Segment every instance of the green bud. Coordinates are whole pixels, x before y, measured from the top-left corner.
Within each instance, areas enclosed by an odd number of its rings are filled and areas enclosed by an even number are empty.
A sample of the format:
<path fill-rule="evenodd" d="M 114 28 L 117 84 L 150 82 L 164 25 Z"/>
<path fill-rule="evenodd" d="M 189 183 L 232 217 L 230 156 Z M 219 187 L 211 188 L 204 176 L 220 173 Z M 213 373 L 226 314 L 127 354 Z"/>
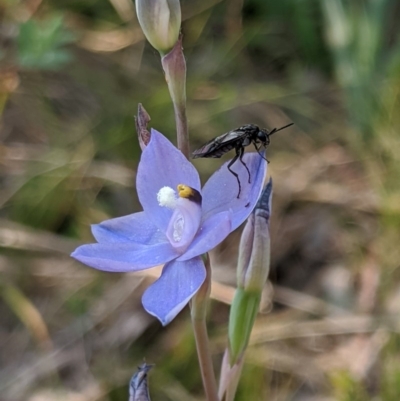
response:
<path fill-rule="evenodd" d="M 263 192 L 254 210 L 247 221 L 241 237 L 239 252 L 237 283 L 237 289 L 231 306 L 228 331 L 230 363 L 232 367 L 243 354 L 248 344 L 252 328 L 259 309 L 262 291 L 267 279 L 269 271 L 270 255 L 269 216 L 270 218 L 272 191 L 272 181 L 270 180 Z"/>
<path fill-rule="evenodd" d="M 154 48 L 164 55 L 168 53 L 174 46 L 178 39 L 181 26 L 181 10 L 179 0 L 136 0 L 136 10 L 138 19 L 142 29 L 147 39 Z"/>
<path fill-rule="evenodd" d="M 259 310 L 259 306 L 261 298 L 261 293 L 256 293 L 250 292 L 237 287 L 231 307 L 230 312 L 228 333 L 229 345 L 230 365 L 233 366 L 245 350 L 247 346 L 254 323 L 256 317 Z"/>
<path fill-rule="evenodd" d="M 263 192 L 253 212 L 249 217 L 247 221 L 241 237 L 239 252 L 237 275 L 237 286 L 250 291 L 261 292 L 266 282 L 269 273 L 270 259 L 270 245 L 269 220 L 271 208 L 272 190 L 272 181 L 270 180 Z"/>

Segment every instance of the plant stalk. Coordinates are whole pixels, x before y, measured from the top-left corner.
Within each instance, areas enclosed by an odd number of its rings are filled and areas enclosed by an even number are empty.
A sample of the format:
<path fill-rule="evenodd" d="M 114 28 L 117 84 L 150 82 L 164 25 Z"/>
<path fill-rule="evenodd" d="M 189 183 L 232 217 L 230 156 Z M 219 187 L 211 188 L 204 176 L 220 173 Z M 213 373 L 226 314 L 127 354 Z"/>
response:
<path fill-rule="evenodd" d="M 193 298 L 191 302 L 191 309 L 192 325 L 194 333 L 197 351 L 204 389 L 206 394 L 207 401 L 219 401 L 217 389 L 217 385 L 212 361 L 206 324 L 206 310 L 211 288 L 211 271 L 208 254 L 205 261 L 205 263 L 207 274 L 205 281 L 197 293 Z"/>

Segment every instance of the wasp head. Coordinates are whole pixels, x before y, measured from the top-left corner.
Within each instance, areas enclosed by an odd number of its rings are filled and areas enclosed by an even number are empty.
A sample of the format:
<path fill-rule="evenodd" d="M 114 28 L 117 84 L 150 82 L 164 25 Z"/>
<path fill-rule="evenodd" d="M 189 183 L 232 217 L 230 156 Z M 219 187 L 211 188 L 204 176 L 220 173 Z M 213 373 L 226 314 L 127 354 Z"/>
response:
<path fill-rule="evenodd" d="M 258 140 L 262 143 L 264 147 L 266 147 L 270 144 L 270 140 L 269 138 L 270 132 L 266 129 L 260 129 L 257 134 L 257 140 Z"/>

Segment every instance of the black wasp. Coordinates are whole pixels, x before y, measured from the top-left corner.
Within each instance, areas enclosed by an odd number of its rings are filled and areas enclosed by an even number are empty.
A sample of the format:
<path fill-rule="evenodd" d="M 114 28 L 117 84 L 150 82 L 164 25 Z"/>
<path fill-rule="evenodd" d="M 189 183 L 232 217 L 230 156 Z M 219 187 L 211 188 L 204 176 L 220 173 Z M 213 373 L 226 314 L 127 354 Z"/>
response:
<path fill-rule="evenodd" d="M 206 143 L 200 148 L 191 153 L 193 158 L 219 158 L 226 153 L 235 148 L 236 153 L 235 157 L 230 162 L 227 167 L 230 172 L 236 177 L 239 187 L 237 198 L 239 198 L 241 191 L 241 186 L 238 174 L 231 169 L 231 166 L 239 159 L 241 163 L 245 166 L 249 176 L 248 182 L 251 182 L 250 172 L 243 160 L 243 156 L 245 148 L 252 143 L 261 157 L 260 150 L 262 147 L 266 148 L 270 143 L 270 136 L 279 131 L 293 125 L 293 122 L 280 128 L 275 128 L 270 131 L 266 129 L 262 129 L 253 124 L 248 124 L 226 133 L 213 139 Z"/>

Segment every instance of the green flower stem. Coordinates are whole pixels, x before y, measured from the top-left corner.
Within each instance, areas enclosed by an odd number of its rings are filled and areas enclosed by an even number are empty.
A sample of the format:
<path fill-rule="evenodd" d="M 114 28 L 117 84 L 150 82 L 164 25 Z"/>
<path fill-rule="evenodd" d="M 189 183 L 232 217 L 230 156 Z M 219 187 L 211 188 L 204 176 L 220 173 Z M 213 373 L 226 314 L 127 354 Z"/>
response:
<path fill-rule="evenodd" d="M 174 104 L 174 108 L 176 124 L 177 128 L 177 146 L 186 157 L 189 158 L 190 150 L 189 144 L 188 127 L 187 119 L 186 114 L 186 103 L 184 104 Z"/>
<path fill-rule="evenodd" d="M 207 401 L 219 401 L 215 376 L 209 345 L 209 341 L 206 324 L 206 310 L 211 288 L 211 270 L 208 255 L 207 256 L 205 262 L 207 273 L 206 280 L 191 301 L 191 313 L 192 323 L 195 339 L 204 389 L 206 394 Z"/>
<path fill-rule="evenodd" d="M 161 59 L 166 81 L 167 82 L 171 98 L 173 102 L 174 108 L 177 131 L 177 143 L 178 147 L 187 158 L 189 158 L 189 143 L 188 126 L 186 114 L 186 64 L 182 47 L 182 37 L 180 37 L 172 50 Z"/>

